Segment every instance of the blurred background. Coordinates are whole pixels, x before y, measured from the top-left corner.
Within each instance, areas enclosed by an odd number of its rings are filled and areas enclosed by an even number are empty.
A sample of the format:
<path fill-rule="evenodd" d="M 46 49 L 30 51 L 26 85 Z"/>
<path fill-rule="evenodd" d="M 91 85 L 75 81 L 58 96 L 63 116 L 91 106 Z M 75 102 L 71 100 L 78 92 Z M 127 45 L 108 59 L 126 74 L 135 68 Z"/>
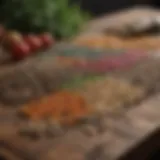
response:
<path fill-rule="evenodd" d="M 110 0 L 112 1 L 108 0 L 97 0 L 99 1 L 95 0 L 72 0 L 75 1 L 81 4 L 82 8 L 85 10 L 89 11 L 95 15 L 100 15 L 107 12 L 112 12 L 126 8 L 132 7 L 135 6 L 139 5 L 137 6 L 143 5 L 141 6 L 148 5 L 156 7 L 159 7 L 160 3 L 159 0 Z"/>

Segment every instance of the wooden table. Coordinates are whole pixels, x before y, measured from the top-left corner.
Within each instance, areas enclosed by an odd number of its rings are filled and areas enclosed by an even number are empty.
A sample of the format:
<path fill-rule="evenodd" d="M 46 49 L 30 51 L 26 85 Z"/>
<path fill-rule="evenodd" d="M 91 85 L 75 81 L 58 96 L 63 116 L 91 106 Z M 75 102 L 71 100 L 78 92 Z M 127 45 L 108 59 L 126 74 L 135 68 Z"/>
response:
<path fill-rule="evenodd" d="M 160 97 L 160 93 L 142 102 L 138 105 L 118 116 L 114 115 L 109 115 L 102 120 L 99 125 L 93 126 L 93 132 L 88 132 L 77 129 L 72 130 L 68 131 L 65 135 L 51 139 L 47 140 L 42 139 L 42 140 L 33 141 L 20 137 L 16 134 L 17 129 L 16 124 L 9 125 L 8 123 L 0 123 L 1 131 L 0 148 L 0 156 L 5 158 L 9 160 L 24 160 L 39 159 L 54 160 L 52 159 L 61 160 L 119 160 L 144 160 L 155 150 L 160 149 L 160 111 L 159 107 Z M 123 12 L 113 15 L 101 18 L 100 19 L 91 21 L 88 26 L 89 30 L 87 30 L 80 35 L 82 36 L 97 34 L 101 34 L 102 29 L 109 24 L 117 24 L 120 22 L 125 22 L 143 14 L 146 15 L 154 15 L 160 12 L 145 8 L 143 9 L 133 9 L 133 11 L 128 11 Z M 27 64 L 27 61 L 23 63 Z M 2 114 L 4 115 L 4 111 Z"/>

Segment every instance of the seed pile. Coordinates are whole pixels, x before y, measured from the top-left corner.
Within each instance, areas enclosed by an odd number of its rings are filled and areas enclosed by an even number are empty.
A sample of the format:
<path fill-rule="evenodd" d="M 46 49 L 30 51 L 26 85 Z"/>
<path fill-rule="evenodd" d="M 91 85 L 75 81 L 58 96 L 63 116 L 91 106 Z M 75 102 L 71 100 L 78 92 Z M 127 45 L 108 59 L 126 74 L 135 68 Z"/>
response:
<path fill-rule="evenodd" d="M 67 90 L 57 92 L 36 101 L 32 101 L 31 103 L 24 105 L 20 111 L 22 114 L 32 120 L 39 120 L 52 119 L 57 122 L 63 124 L 74 124 L 80 119 L 90 115 L 91 111 L 95 113 L 115 112 L 120 110 L 124 107 L 128 107 L 133 104 L 140 100 L 145 96 L 145 92 L 143 88 L 138 86 L 133 85 L 125 81 L 112 78 L 106 78 L 104 79 L 98 79 L 93 81 L 87 81 L 82 83 L 79 88 L 75 88 L 70 86 Z"/>
<path fill-rule="evenodd" d="M 111 57 L 101 57 L 100 59 L 93 61 L 85 61 L 82 63 L 77 64 L 77 66 L 75 64 L 75 67 L 78 67 L 81 70 L 85 72 L 96 73 L 104 73 L 109 72 L 115 70 L 124 69 L 124 70 L 129 68 L 139 63 L 143 60 L 144 61 L 148 58 L 148 54 L 144 52 L 129 52 L 131 53 L 126 53 L 121 56 Z"/>
<path fill-rule="evenodd" d="M 97 49 L 93 48 L 85 47 L 74 45 L 68 45 L 70 44 L 65 45 L 59 44 L 61 45 L 57 45 L 54 50 L 55 50 L 53 55 L 59 56 L 62 57 L 68 57 L 85 58 L 93 59 L 97 58 L 96 59 L 100 57 L 107 56 L 105 55 L 110 56 L 115 56 L 120 55 L 124 53 L 124 50 L 116 49 Z"/>
<path fill-rule="evenodd" d="M 24 105 L 20 111 L 22 114 L 30 119 L 35 120 L 39 120 L 52 119 L 57 122 L 63 124 L 71 125 L 75 123 L 81 118 L 86 116 L 88 115 L 89 117 L 90 112 L 89 108 L 83 97 L 78 94 L 74 92 L 61 91 L 59 92 L 42 98 L 42 99 L 35 101 L 32 102 L 28 104 Z"/>
<path fill-rule="evenodd" d="M 124 107 L 129 107 L 129 106 L 134 104 L 138 101 L 142 99 L 144 97 L 145 93 L 144 89 L 141 87 L 135 86 L 125 81 L 118 79 L 118 80 L 114 78 L 104 78 L 106 79 L 99 80 L 92 82 L 88 82 L 81 87 L 81 88 L 75 90 L 80 94 L 83 95 L 83 96 L 88 104 L 89 104 L 96 113 L 112 113 L 116 112 L 120 110 Z"/>
<path fill-rule="evenodd" d="M 159 84 L 160 78 L 160 73 L 159 75 L 160 67 L 160 60 L 158 59 L 154 60 L 151 60 L 143 64 L 141 64 L 137 66 L 128 72 L 124 74 L 119 75 L 128 78 L 126 79 L 136 84 L 143 86 L 148 93 L 148 94 L 152 94 L 160 91 L 160 82 Z"/>
<path fill-rule="evenodd" d="M 92 81 L 93 82 L 100 79 L 103 79 L 103 76 L 99 75 L 86 75 L 82 73 L 82 74 L 77 75 L 73 78 L 72 79 L 70 82 L 63 83 L 61 86 L 61 88 L 68 89 L 72 89 L 83 86 L 86 82 L 88 82 Z"/>
<path fill-rule="evenodd" d="M 158 35 L 157 37 L 153 36 L 144 36 L 136 38 L 136 37 L 129 38 L 125 38 L 114 36 L 106 35 L 108 36 L 103 35 L 105 36 L 90 37 L 86 38 L 78 38 L 74 43 L 81 46 L 87 46 L 93 48 L 104 48 L 121 49 L 155 49 L 159 49 L 160 38 Z"/>
<path fill-rule="evenodd" d="M 145 92 L 143 88 L 132 84 L 120 79 L 110 78 L 106 77 L 104 78 L 97 76 L 93 77 L 86 77 L 88 78 L 80 77 L 75 80 L 75 84 L 71 85 L 71 84 L 62 87 L 66 88 L 61 91 L 51 94 L 38 100 L 35 100 L 29 103 L 22 106 L 19 111 L 21 116 L 28 119 L 31 125 L 26 125 L 19 130 L 22 135 L 25 135 L 31 138 L 38 138 L 42 136 L 53 137 L 58 136 L 66 132 L 65 129 L 79 124 L 84 124 L 79 129 L 83 132 L 88 136 L 96 135 L 96 132 L 103 132 L 104 128 L 107 129 L 106 125 L 101 122 L 103 117 L 104 113 L 118 113 L 124 111 L 125 107 L 129 107 L 139 101 L 145 96 Z"/>

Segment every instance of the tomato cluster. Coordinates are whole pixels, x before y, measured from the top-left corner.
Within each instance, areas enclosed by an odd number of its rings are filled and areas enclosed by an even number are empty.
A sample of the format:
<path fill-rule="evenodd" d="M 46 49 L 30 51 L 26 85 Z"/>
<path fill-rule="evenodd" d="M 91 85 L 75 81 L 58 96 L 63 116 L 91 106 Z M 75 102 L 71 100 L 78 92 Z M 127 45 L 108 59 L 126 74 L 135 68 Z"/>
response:
<path fill-rule="evenodd" d="M 0 39 L 3 45 L 11 54 L 13 58 L 19 60 L 19 59 L 23 59 L 42 49 L 46 49 L 50 47 L 54 44 L 55 41 L 53 37 L 50 33 L 44 33 L 37 35 L 33 34 L 23 35 L 15 31 L 7 31 L 3 28 L 5 27 L 0 26 Z"/>

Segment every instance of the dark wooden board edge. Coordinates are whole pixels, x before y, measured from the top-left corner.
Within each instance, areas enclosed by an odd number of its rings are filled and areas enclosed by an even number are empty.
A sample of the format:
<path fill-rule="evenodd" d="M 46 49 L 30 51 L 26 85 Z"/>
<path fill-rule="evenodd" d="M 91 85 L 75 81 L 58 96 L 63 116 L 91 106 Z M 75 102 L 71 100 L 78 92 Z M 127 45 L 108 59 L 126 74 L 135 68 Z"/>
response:
<path fill-rule="evenodd" d="M 120 157 L 119 160 L 146 160 L 147 158 L 151 158 L 151 157 L 154 153 L 155 152 L 159 150 L 160 148 L 160 127 L 157 129 L 147 137 L 145 138 L 147 139 L 142 140 L 142 142 L 137 145 L 135 146 L 137 147 L 132 148 L 129 152 Z"/>
<path fill-rule="evenodd" d="M 142 160 L 148 156 L 148 154 L 153 152 L 157 147 L 159 148 L 160 128 L 159 130 L 160 115 L 158 103 L 159 103 L 160 95 L 156 95 L 155 97 L 152 97 L 144 102 L 119 116 L 106 115 L 104 128 L 101 130 L 97 130 L 95 135 L 88 135 L 84 132 L 77 130 L 71 130 L 61 137 L 58 137 L 54 139 L 32 141 L 22 137 L 16 136 L 16 127 L 12 126 L 5 126 L 8 127 L 8 131 L 6 131 L 8 135 L 6 142 L 9 144 L 16 144 L 14 145 L 23 149 L 21 150 L 26 150 L 26 154 L 30 157 L 28 158 L 21 156 L 25 160 L 40 159 L 53 160 L 54 155 L 59 160 L 69 159 L 73 158 L 73 160 L 95 160 L 93 159 L 88 159 L 94 156 L 93 152 L 99 152 L 97 153 L 102 158 L 98 160 L 131 160 L 131 156 L 135 156 L 136 160 Z M 4 147 L 0 142 L 0 147 L 4 148 Z M 30 158 L 32 154 L 34 158 Z M 1 129 L 5 130 L 6 129 L 2 127 Z M 64 151 L 64 157 L 62 156 Z M 11 131 L 9 134 L 9 130 Z"/>

